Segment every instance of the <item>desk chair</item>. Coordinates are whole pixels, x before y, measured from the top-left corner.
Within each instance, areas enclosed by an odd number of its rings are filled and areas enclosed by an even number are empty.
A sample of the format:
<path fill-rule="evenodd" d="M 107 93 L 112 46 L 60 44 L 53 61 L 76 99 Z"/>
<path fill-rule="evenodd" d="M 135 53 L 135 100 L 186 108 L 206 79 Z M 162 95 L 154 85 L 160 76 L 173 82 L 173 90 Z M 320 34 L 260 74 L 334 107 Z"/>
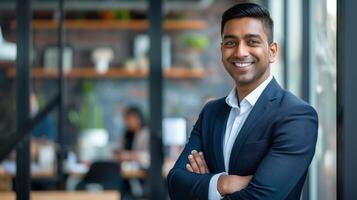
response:
<path fill-rule="evenodd" d="M 89 190 L 88 185 L 91 184 L 97 184 L 101 185 L 103 190 L 115 190 L 120 191 L 122 186 L 122 180 L 119 173 L 120 173 L 120 167 L 118 163 L 109 161 L 101 161 L 99 162 L 95 162 L 91 165 L 89 170 L 82 180 L 79 182 L 76 188 L 78 190 Z"/>

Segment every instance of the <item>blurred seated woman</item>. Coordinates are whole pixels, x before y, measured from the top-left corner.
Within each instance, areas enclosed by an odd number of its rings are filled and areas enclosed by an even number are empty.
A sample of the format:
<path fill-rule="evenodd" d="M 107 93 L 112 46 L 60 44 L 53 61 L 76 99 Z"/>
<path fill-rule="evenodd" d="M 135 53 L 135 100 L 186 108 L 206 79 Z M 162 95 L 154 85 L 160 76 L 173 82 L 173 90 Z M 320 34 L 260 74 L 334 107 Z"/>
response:
<path fill-rule="evenodd" d="M 124 121 L 126 130 L 121 141 L 120 140 L 120 145 L 121 149 L 116 151 L 116 155 L 115 156 L 117 160 L 121 162 L 126 161 L 133 161 L 138 163 L 141 168 L 148 168 L 150 164 L 149 149 L 149 134 L 148 130 L 145 125 L 144 118 L 142 112 L 136 107 L 130 106 L 132 107 L 128 107 L 124 113 Z"/>
<path fill-rule="evenodd" d="M 149 143 L 149 134 L 148 130 L 145 126 L 144 118 L 142 112 L 136 107 L 131 106 L 126 109 L 124 113 L 124 117 L 125 131 L 123 137 L 120 141 L 119 148 L 115 153 L 115 158 L 121 163 L 121 167 L 123 171 L 130 170 L 128 171 L 134 170 L 134 171 L 140 168 L 143 169 L 148 169 L 150 164 Z M 122 189 L 123 196 L 130 195 L 128 196 L 143 197 L 146 193 L 145 180 L 143 179 L 139 180 L 135 178 L 131 178 L 128 180 L 124 180 L 123 185 L 123 191 Z"/>

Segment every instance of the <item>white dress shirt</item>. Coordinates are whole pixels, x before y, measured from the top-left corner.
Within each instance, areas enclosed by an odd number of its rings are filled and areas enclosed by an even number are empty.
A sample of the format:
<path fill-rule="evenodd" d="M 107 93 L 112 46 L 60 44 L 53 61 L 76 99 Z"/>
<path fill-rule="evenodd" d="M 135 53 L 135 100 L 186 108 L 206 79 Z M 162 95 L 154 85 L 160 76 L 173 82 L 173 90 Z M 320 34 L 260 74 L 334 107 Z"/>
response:
<path fill-rule="evenodd" d="M 223 140 L 223 151 L 225 170 L 224 172 L 214 175 L 211 179 L 209 185 L 209 200 L 218 200 L 224 198 L 220 194 L 217 189 L 217 182 L 220 175 L 224 174 L 228 175 L 229 163 L 231 153 L 233 145 L 244 123 L 255 104 L 258 99 L 268 84 L 269 84 L 273 77 L 271 74 L 266 80 L 262 82 L 259 86 L 246 96 L 239 104 L 237 98 L 236 88 L 234 87 L 230 92 L 226 98 L 226 102 L 231 108 L 227 122 L 225 134 Z"/>

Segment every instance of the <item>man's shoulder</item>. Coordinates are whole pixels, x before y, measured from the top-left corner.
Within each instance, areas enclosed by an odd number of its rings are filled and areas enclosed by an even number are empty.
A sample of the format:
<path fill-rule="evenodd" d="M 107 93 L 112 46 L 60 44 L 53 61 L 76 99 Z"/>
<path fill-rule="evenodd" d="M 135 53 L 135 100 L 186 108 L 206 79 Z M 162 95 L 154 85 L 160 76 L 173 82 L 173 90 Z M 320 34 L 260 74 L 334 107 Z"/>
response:
<path fill-rule="evenodd" d="M 223 107 L 227 107 L 226 100 L 225 102 L 226 97 L 222 97 L 222 98 L 211 100 L 206 103 L 204 107 L 205 110 L 211 110 L 222 109 Z"/>
<path fill-rule="evenodd" d="M 295 95 L 289 91 L 287 90 L 283 90 L 283 96 L 281 100 L 281 104 L 289 106 L 294 106 L 305 105 L 309 105 L 308 103 Z"/>
<path fill-rule="evenodd" d="M 274 79 L 273 79 L 266 88 L 263 93 L 267 98 L 274 101 L 274 102 L 278 102 L 278 104 L 280 108 L 284 108 L 289 107 L 289 108 L 298 106 L 304 106 L 311 107 L 308 103 L 292 93 L 288 90 L 287 90 L 280 86 L 280 84 Z"/>
<path fill-rule="evenodd" d="M 296 110 L 309 110 L 313 112 L 316 112 L 316 110 L 307 102 L 298 97 L 289 91 L 285 90 L 283 91 L 283 95 L 280 102 L 280 108 L 284 109 L 284 110 L 292 112 Z"/>
<path fill-rule="evenodd" d="M 216 99 L 215 99 L 208 101 L 206 105 L 213 105 L 218 106 L 224 104 L 226 104 L 226 100 L 225 102 L 226 97 L 227 96 L 223 97 L 220 98 Z"/>
<path fill-rule="evenodd" d="M 199 118 L 201 121 L 205 121 L 210 123 L 214 123 L 210 120 L 214 120 L 218 118 L 225 117 L 225 116 L 228 112 L 229 114 L 230 108 L 227 104 L 226 105 L 225 98 L 221 98 L 219 99 L 211 100 L 205 103 L 205 104 L 200 113 Z"/>

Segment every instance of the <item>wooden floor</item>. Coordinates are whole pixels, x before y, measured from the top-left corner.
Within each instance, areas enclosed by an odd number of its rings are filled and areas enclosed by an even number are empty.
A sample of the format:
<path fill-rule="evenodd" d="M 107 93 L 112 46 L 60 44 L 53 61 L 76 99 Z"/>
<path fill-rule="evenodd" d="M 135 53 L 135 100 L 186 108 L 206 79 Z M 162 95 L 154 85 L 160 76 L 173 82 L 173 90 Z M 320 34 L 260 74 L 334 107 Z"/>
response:
<path fill-rule="evenodd" d="M 33 191 L 35 192 L 31 192 L 31 200 L 120 200 L 120 196 L 119 192 L 115 191 L 95 192 L 87 192 L 77 191 L 73 192 L 61 191 Z M 13 192 L 0 192 L 0 199 L 3 200 L 16 200 L 16 194 Z"/>

